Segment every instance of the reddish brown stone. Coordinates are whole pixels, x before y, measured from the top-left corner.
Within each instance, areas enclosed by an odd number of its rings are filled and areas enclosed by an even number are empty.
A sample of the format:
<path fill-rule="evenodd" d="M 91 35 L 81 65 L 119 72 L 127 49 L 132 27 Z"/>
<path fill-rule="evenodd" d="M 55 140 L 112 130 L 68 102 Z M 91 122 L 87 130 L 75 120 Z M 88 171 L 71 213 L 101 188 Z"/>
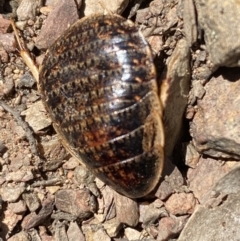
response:
<path fill-rule="evenodd" d="M 188 216 L 174 217 L 176 216 L 169 216 L 171 217 L 166 217 L 162 218 L 159 222 L 159 226 L 158 227 L 159 231 L 157 239 L 159 241 L 164 241 L 169 240 L 177 236 L 183 228 L 186 223 Z"/>
<path fill-rule="evenodd" d="M 234 158 L 239 159 L 240 155 L 240 108 L 239 110 L 240 102 L 239 94 L 240 90 L 240 68 L 231 68 L 233 69 L 222 68 L 213 76 L 205 86 L 206 93 L 203 98 L 197 102 L 197 111 L 191 124 L 190 129 L 194 144 L 199 152 L 215 157 L 230 158 Z"/>
<path fill-rule="evenodd" d="M 40 49 L 48 49 L 55 41 L 59 36 L 65 32 L 68 27 L 78 20 L 78 15 L 77 8 L 76 4 L 74 0 L 64 0 L 59 2 L 61 3 L 53 9 L 49 15 L 43 27 L 39 36 L 37 37 L 36 42 L 36 46 Z"/>
<path fill-rule="evenodd" d="M 10 20 L 3 18 L 3 17 L 0 13 L 0 33 L 1 33 L 3 34 L 8 32 L 11 26 L 11 24 Z"/>
<path fill-rule="evenodd" d="M 233 165 L 229 162 L 223 163 L 210 158 L 203 158 L 201 157 L 198 164 L 195 169 L 188 168 L 188 173 L 187 173 L 189 189 L 193 192 L 196 198 L 202 203 L 202 202 L 208 193 L 209 190 L 215 185 L 218 180 L 231 170 L 232 166 Z"/>
<path fill-rule="evenodd" d="M 96 202 L 94 198 L 87 189 L 78 190 L 64 189 L 66 190 L 61 190 L 56 193 L 55 198 L 55 203 L 56 207 L 60 210 L 71 214 L 75 216 L 83 219 L 90 216 L 95 211 L 96 207 Z"/>
<path fill-rule="evenodd" d="M 137 202 L 129 198 L 119 194 L 116 192 L 114 192 L 114 202 L 115 200 L 117 218 L 120 223 L 123 223 L 133 227 L 137 225 L 139 218 L 138 207 Z"/>
<path fill-rule="evenodd" d="M 165 206 L 168 212 L 174 215 L 180 215 L 191 214 L 194 210 L 196 203 L 197 205 L 197 201 L 195 198 L 192 193 L 174 193 L 176 194 L 172 194 L 167 201 L 166 200 Z"/>

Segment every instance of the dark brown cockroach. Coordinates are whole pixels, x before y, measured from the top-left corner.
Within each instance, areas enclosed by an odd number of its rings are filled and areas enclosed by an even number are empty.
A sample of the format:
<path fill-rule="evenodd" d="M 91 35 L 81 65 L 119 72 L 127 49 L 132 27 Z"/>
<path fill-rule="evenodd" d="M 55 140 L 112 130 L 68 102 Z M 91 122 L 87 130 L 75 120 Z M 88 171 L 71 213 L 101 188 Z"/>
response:
<path fill-rule="evenodd" d="M 150 47 L 138 29 L 132 22 L 117 15 L 107 14 L 109 15 L 96 15 L 84 18 L 75 23 L 60 37 L 47 52 L 39 73 L 39 87 L 43 102 L 54 124 L 54 128 L 63 141 L 64 146 L 100 179 L 118 192 L 132 198 L 138 198 L 146 195 L 154 189 L 160 178 L 164 160 L 163 150 L 164 144 L 164 134 L 162 122 L 162 110 L 156 80 L 156 73 Z"/>

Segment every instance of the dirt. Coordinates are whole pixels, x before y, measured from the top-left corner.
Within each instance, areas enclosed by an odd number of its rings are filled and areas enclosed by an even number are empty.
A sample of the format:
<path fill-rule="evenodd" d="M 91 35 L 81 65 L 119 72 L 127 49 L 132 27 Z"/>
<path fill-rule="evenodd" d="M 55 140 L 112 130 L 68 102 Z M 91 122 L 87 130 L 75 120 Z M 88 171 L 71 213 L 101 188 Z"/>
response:
<path fill-rule="evenodd" d="M 216 188 L 216 184 L 224 182 L 226 175 L 237 169 L 239 157 L 239 108 L 238 87 L 239 83 L 238 50 L 239 39 L 237 29 L 233 35 L 230 28 L 235 29 L 234 22 L 230 16 L 239 5 L 232 0 L 232 5 L 225 3 L 220 10 L 220 1 L 207 1 L 202 5 L 190 0 L 184 1 L 173 0 L 169 1 L 160 0 L 150 1 L 129 1 L 112 1 L 111 7 L 105 0 L 99 5 L 94 1 L 67 1 L 47 0 L 43 6 L 42 1 L 0 1 L 0 226 L 0 236 L 2 240 L 32 240 L 34 236 L 39 240 L 70 240 L 93 241 L 174 240 L 200 240 L 202 232 L 196 232 L 199 236 L 189 235 L 196 228 L 191 221 L 191 216 L 199 225 L 198 230 L 204 227 L 205 233 L 209 233 L 208 239 L 204 235 L 204 240 L 212 240 L 215 234 L 212 226 L 196 219 L 198 215 L 210 220 L 204 205 L 211 203 L 214 207 L 214 220 L 219 220 L 225 215 L 227 224 L 229 213 L 224 211 L 222 204 L 227 205 L 228 195 L 231 203 L 239 203 L 239 195 L 237 173 L 233 173 L 234 186 L 229 185 L 229 190 L 224 186 L 223 196 L 219 195 L 222 190 Z M 142 199 L 132 200 L 117 193 L 96 178 L 65 150 L 61 143 L 60 138 L 55 132 L 50 119 L 41 102 L 41 96 L 37 89 L 36 81 L 22 59 L 18 50 L 18 46 L 9 19 L 13 17 L 23 42 L 38 66 L 42 63 L 46 50 L 67 28 L 85 14 L 102 13 L 106 8 L 110 12 L 115 12 L 127 18 L 131 14 L 131 19 L 141 30 L 152 48 L 156 67 L 161 98 L 164 109 L 163 119 L 166 139 L 165 152 L 165 165 L 161 179 L 155 191 Z M 216 24 L 209 24 L 210 16 L 217 21 L 221 12 L 222 27 L 232 26 L 224 31 Z M 212 27 L 216 34 L 215 43 L 209 36 Z M 238 209 L 233 207 L 234 213 L 239 221 Z M 212 51 L 213 45 L 219 49 L 218 53 Z M 220 234 L 225 232 L 221 229 L 216 229 Z M 237 235 L 227 239 L 236 240 Z M 217 7 L 211 11 L 214 2 Z M 223 45 L 226 38 L 228 44 Z"/>

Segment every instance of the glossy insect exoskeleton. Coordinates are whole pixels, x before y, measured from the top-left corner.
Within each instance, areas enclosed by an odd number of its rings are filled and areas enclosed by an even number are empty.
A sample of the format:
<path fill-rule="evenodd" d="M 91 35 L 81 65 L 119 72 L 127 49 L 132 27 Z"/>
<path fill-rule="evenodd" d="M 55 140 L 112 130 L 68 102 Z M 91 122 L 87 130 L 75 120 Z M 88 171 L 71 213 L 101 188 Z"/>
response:
<path fill-rule="evenodd" d="M 39 87 L 43 97 L 43 101 L 54 123 L 55 129 L 62 139 L 65 146 L 71 153 L 77 157 L 99 178 L 118 192 L 132 198 L 136 198 L 144 196 L 154 189 L 160 178 L 164 159 L 163 153 L 164 139 L 162 122 L 161 118 L 162 110 L 156 80 L 156 74 L 150 47 L 144 38 L 132 22 L 117 15 L 96 15 L 78 21 L 63 34 L 48 51 L 40 69 L 39 78 Z"/>

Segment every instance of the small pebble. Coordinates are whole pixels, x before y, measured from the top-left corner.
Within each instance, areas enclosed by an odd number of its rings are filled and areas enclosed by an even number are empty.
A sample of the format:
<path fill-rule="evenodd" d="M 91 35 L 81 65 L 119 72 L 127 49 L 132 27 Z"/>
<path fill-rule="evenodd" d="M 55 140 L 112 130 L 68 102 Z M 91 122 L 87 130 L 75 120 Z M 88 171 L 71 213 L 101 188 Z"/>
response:
<path fill-rule="evenodd" d="M 3 154 L 7 149 L 7 148 L 0 139 L 0 154 Z"/>
<path fill-rule="evenodd" d="M 9 33 L 1 34 L 0 32 L 0 41 L 1 45 L 8 53 L 13 52 L 16 50 L 17 44 L 13 33 Z"/>
<path fill-rule="evenodd" d="M 34 21 L 31 19 L 30 18 L 27 22 L 27 23 L 29 26 L 33 26 L 34 25 Z"/>
<path fill-rule="evenodd" d="M 20 72 L 20 70 L 18 69 L 16 69 L 12 72 L 15 74 L 19 74 Z"/>
<path fill-rule="evenodd" d="M 34 85 L 36 81 L 35 80 L 30 73 L 28 73 L 28 72 L 24 74 L 20 79 L 17 84 L 17 85 L 19 88 L 26 87 L 30 88 L 34 86 L 32 85 Z"/>
<path fill-rule="evenodd" d="M 14 79 L 12 80 L 16 80 L 19 79 L 19 75 L 18 74 L 14 74 L 12 78 Z"/>
<path fill-rule="evenodd" d="M 5 161 L 9 156 L 9 153 L 7 152 L 5 152 L 2 157 Z"/>
<path fill-rule="evenodd" d="M 10 20 L 3 18 L 1 14 L 0 15 L 0 33 L 7 33 L 9 30 L 11 25 Z"/>
<path fill-rule="evenodd" d="M 45 6 L 41 8 L 40 11 L 42 14 L 47 15 L 52 11 L 52 7 L 50 6 Z"/>
<path fill-rule="evenodd" d="M 32 51 L 35 45 L 33 41 L 32 41 L 28 43 L 27 44 L 27 49 L 30 51 Z"/>
<path fill-rule="evenodd" d="M 19 22 L 15 22 L 16 27 L 21 30 L 23 31 L 25 29 L 27 22 L 28 21 L 17 21 Z"/>
<path fill-rule="evenodd" d="M 9 57 L 7 51 L 3 49 L 0 49 L 0 62 L 5 63 L 7 63 L 9 61 Z"/>

